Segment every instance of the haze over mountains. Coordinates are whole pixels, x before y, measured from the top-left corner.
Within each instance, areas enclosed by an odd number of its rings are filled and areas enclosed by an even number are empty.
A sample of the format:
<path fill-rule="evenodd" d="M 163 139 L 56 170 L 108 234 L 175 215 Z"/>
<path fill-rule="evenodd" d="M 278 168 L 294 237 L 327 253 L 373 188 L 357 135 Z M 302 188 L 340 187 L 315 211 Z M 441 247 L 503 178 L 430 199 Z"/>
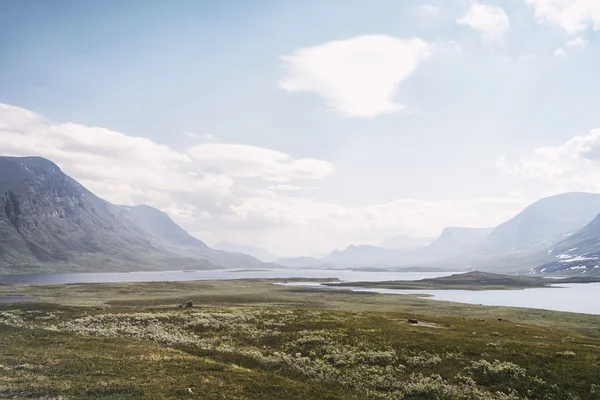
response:
<path fill-rule="evenodd" d="M 307 257 L 279 258 L 264 249 L 224 242 L 212 248 L 192 236 L 172 221 L 166 213 L 146 205 L 132 207 L 115 205 L 101 199 L 64 173 L 51 161 L 36 157 L 0 157 L 0 272 L 7 273 L 66 271 L 167 270 L 221 268 L 249 268 L 274 265 L 263 262 L 272 262 L 289 267 L 380 268 L 413 268 L 478 269 L 497 272 L 564 273 L 600 274 L 597 262 L 600 256 L 600 194 L 568 193 L 542 199 L 530 205 L 519 214 L 495 228 L 450 227 L 443 230 L 440 236 L 434 240 L 399 236 L 384 242 L 382 246 L 352 245 L 320 258 Z"/>
<path fill-rule="evenodd" d="M 221 242 L 214 245 L 213 248 L 224 251 L 231 252 L 247 254 L 260 260 L 264 262 L 271 262 L 275 261 L 278 257 L 267 250 L 259 247 L 246 245 L 240 245 L 229 242 Z"/>

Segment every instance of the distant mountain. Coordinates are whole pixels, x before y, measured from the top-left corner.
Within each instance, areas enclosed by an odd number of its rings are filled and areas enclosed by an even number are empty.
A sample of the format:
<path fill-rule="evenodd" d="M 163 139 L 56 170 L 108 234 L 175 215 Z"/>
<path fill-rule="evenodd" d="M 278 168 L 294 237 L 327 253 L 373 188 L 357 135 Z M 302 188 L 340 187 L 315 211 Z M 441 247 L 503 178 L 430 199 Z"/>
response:
<path fill-rule="evenodd" d="M 417 238 L 405 235 L 398 235 L 393 237 L 386 240 L 380 244 L 380 247 L 388 249 L 397 250 L 404 250 L 421 248 L 426 246 L 431 243 L 435 239 L 431 238 Z"/>
<path fill-rule="evenodd" d="M 390 255 L 394 251 L 375 246 L 365 245 L 350 245 L 343 250 L 335 250 L 329 255 L 320 259 L 322 263 L 346 267 L 369 266 L 376 266 L 384 264 L 387 262 L 389 253 Z"/>
<path fill-rule="evenodd" d="M 595 275 L 600 275 L 600 215 L 599 215 L 582 229 L 557 244 L 545 253 L 549 261 L 536 268 L 530 270 L 534 273 L 586 274 Z"/>
<path fill-rule="evenodd" d="M 448 227 L 443 230 L 440 236 L 428 245 L 424 250 L 425 252 L 429 252 L 436 256 L 445 256 L 462 252 L 484 241 L 493 230 L 495 228 L 477 228 L 455 227 Z"/>
<path fill-rule="evenodd" d="M 243 255 L 233 255 L 208 248 L 204 243 L 193 238 L 171 221 L 167 215 L 149 207 L 127 208 L 113 205 L 96 196 L 73 179 L 64 174 L 57 165 L 48 160 L 37 157 L 0 157 L 0 273 L 21 273 L 47 271 L 98 271 L 233 267 L 253 267 L 261 264 L 257 259 Z"/>
<path fill-rule="evenodd" d="M 534 247 L 547 247 L 564 239 L 566 235 L 578 231 L 595 218 L 600 212 L 600 194 L 572 192 L 544 198 L 533 203 L 513 218 L 495 228 L 486 240 L 488 247 L 496 251 L 508 251 L 521 250 Z"/>
<path fill-rule="evenodd" d="M 456 256 L 434 261 L 433 265 L 448 267 L 453 269 L 472 268 L 496 272 L 525 272 L 533 267 L 549 262 L 548 251 L 558 243 L 562 241 L 585 226 L 600 213 L 600 194 L 574 192 L 553 196 L 536 201 L 514 217 L 494 229 L 483 242 Z"/>
<path fill-rule="evenodd" d="M 195 238 L 182 228 L 173 222 L 167 214 L 157 209 L 147 205 L 139 205 L 137 206 L 118 206 L 131 221 L 143 230 L 151 235 L 155 238 L 180 246 L 191 246 L 205 249 L 209 247 L 197 238 Z"/>
<path fill-rule="evenodd" d="M 264 262 L 274 262 L 278 257 L 271 253 L 267 250 L 259 247 L 244 245 L 238 245 L 233 243 L 227 242 L 221 242 L 213 246 L 213 248 L 229 252 L 240 253 L 249 255 L 258 259 Z"/>
<path fill-rule="evenodd" d="M 377 246 L 365 245 L 350 245 L 342 250 L 334 250 L 327 256 L 320 258 L 302 257 L 283 259 L 278 259 L 277 263 L 292 267 L 334 266 L 340 268 L 371 268 L 375 267 L 394 268 L 404 268 L 426 266 L 431 261 L 458 254 L 475 244 L 481 242 L 492 229 L 488 228 L 446 228 L 439 237 L 426 246 L 422 247 L 403 249 L 391 249 Z"/>
<path fill-rule="evenodd" d="M 147 205 L 139 205 L 137 206 L 118 206 L 131 221 L 145 232 L 153 237 L 155 244 L 160 243 L 160 246 L 168 250 L 172 253 L 194 259 L 199 259 L 207 261 L 217 267 L 227 268 L 248 267 L 260 267 L 263 263 L 251 255 L 239 253 L 232 253 L 219 249 L 214 249 L 209 247 L 202 241 L 192 236 L 186 231 L 175 223 L 167 214 L 157 209 Z"/>

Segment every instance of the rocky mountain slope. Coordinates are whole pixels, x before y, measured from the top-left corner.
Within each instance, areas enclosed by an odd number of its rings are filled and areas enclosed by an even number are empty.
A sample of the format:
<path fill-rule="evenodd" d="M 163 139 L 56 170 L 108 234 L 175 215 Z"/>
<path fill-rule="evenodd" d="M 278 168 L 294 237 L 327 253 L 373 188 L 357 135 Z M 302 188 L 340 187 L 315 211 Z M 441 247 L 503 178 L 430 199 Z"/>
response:
<path fill-rule="evenodd" d="M 150 211 L 146 209 L 129 210 L 106 202 L 63 173 L 58 166 L 46 159 L 35 157 L 0 157 L 0 273 L 20 273 L 44 271 L 97 271 L 233 267 L 255 266 L 261 263 L 252 257 L 235 255 L 232 259 L 228 254 L 211 249 L 180 231 L 171 238 L 181 241 L 177 247 L 166 240 L 176 229 L 166 215 L 161 215 L 163 226 L 143 223 L 140 213 Z M 161 236 L 157 232 L 168 227 Z M 180 248 L 191 249 L 181 252 Z"/>
<path fill-rule="evenodd" d="M 564 239 L 568 234 L 573 233 L 584 227 L 600 213 L 600 194 L 572 192 L 553 196 L 538 200 L 526 208 L 520 213 L 508 221 L 500 225 L 491 232 L 486 241 L 487 247 L 496 251 L 507 251 L 520 250 L 535 247 L 547 247 Z"/>
<path fill-rule="evenodd" d="M 600 275 L 600 214 L 582 229 L 558 243 L 545 253 L 550 260 L 538 267 L 531 270 L 533 273 L 540 274 L 550 273 L 571 274 L 579 274 Z"/>

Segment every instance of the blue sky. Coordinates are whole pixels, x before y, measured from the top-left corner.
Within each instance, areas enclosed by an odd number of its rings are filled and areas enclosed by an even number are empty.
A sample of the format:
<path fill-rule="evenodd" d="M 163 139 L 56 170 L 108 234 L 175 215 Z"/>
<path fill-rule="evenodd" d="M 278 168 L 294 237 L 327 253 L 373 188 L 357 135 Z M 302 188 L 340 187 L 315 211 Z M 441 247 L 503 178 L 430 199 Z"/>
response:
<path fill-rule="evenodd" d="M 600 4 L 596 0 L 426 1 L 95 1 L 0 1 L 0 104 L 0 155 L 45 155 L 102 197 L 117 203 L 148 203 L 166 210 L 177 221 L 209 244 L 224 240 L 263 246 L 277 254 L 313 254 L 354 243 L 376 243 L 393 234 L 435 235 L 447 225 L 486 226 L 498 224 L 538 197 L 570 190 L 598 191 L 597 165 L 593 157 L 600 117 L 598 110 L 600 55 L 597 30 L 600 25 Z M 155 178 L 135 179 L 150 170 Z"/>

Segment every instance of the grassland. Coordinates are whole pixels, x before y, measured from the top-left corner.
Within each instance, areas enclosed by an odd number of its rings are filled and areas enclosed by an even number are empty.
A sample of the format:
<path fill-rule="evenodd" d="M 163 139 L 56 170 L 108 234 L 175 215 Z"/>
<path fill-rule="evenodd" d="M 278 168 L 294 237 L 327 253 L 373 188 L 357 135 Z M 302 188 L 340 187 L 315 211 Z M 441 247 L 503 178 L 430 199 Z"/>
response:
<path fill-rule="evenodd" d="M 0 304 L 0 398 L 125 399 L 201 398 L 206 399 L 600 399 L 600 316 L 521 309 L 456 304 L 406 296 L 308 290 L 274 285 L 269 280 L 235 281 L 17 286 L 0 286 L 0 295 L 25 295 L 35 297 L 37 302 Z M 175 307 L 188 299 L 194 301 L 194 308 L 182 309 Z M 409 324 L 407 319 L 418 319 L 420 324 Z"/>

